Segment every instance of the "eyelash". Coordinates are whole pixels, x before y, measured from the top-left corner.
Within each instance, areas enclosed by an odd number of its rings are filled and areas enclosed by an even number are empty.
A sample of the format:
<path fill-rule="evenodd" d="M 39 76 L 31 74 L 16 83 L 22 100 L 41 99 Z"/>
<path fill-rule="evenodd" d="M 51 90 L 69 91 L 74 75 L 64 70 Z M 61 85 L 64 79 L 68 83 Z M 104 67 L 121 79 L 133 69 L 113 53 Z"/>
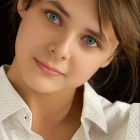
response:
<path fill-rule="evenodd" d="M 92 38 L 95 42 L 96 43 L 98 48 L 100 48 L 100 44 L 99 41 L 98 41 L 94 38 L 90 36 L 86 36 L 82 38 L 84 38 L 89 37 L 87 38 Z M 88 47 L 92 49 L 95 47 L 90 46 L 85 43 L 87 47 Z"/>
<path fill-rule="evenodd" d="M 62 24 L 62 18 L 59 16 L 60 15 L 55 12 L 51 10 L 48 10 L 44 12 L 47 13 L 45 14 L 51 13 L 56 15 L 60 20 L 60 24 Z M 86 36 L 82 38 L 84 38 L 89 37 L 87 38 L 92 38 L 95 42 L 96 44 L 97 42 L 97 47 L 100 48 L 100 44 L 99 41 L 98 41 L 94 38 L 90 36 Z M 95 48 L 91 46 L 90 46 L 85 43 L 87 47 L 89 47 L 91 49 Z M 53 22 L 48 18 L 48 17 L 46 18 L 52 23 L 57 24 Z"/>
<path fill-rule="evenodd" d="M 55 14 L 60 20 L 61 25 L 62 23 L 62 18 L 59 16 L 60 15 L 55 12 L 51 10 L 49 10 L 45 11 L 46 14 L 50 13 Z M 48 20 L 53 23 L 48 17 L 47 18 Z"/>

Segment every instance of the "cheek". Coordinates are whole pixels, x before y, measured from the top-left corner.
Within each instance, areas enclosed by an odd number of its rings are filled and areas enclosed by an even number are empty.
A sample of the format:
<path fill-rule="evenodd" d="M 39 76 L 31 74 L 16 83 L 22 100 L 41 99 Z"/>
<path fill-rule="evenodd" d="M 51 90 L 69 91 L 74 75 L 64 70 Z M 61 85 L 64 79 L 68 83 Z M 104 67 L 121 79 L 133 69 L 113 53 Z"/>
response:
<path fill-rule="evenodd" d="M 71 70 L 69 71 L 73 73 L 74 77 L 78 77 L 81 81 L 83 78 L 83 81 L 85 81 L 91 78 L 100 67 L 103 62 L 103 59 L 100 59 L 98 55 L 98 57 L 94 55 L 94 57 L 90 58 L 89 56 L 88 58 L 84 57 L 78 60 L 77 58 L 77 62 L 76 62 L 71 66 L 73 66 Z"/>
<path fill-rule="evenodd" d="M 41 46 L 45 46 L 46 39 L 47 41 L 49 37 L 49 32 L 45 32 L 45 30 L 43 26 L 42 26 L 40 22 L 36 22 L 35 21 L 34 19 L 30 19 L 29 20 L 26 16 L 25 19 L 22 20 L 19 28 L 16 40 L 16 48 L 19 53 L 21 50 L 21 54 L 25 54 L 27 55 L 29 53 L 33 53 L 31 52 L 37 51 L 39 50 Z M 34 21 L 35 23 L 33 24 L 32 20 Z"/>

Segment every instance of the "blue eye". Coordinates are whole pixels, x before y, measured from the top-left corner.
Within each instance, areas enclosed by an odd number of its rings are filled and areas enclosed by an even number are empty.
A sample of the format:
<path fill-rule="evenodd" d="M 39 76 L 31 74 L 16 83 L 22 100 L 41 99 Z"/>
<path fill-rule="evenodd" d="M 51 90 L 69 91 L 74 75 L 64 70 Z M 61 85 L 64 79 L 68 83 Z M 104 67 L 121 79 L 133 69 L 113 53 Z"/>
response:
<path fill-rule="evenodd" d="M 94 41 L 94 39 L 90 37 L 86 37 L 85 39 L 84 37 L 84 40 L 87 44 L 88 46 L 95 47 L 99 45 L 97 44 L 95 39 Z"/>
<path fill-rule="evenodd" d="M 57 15 L 53 13 L 48 12 L 47 15 L 49 19 L 50 20 L 55 23 L 58 24 L 60 24 L 60 21 Z"/>

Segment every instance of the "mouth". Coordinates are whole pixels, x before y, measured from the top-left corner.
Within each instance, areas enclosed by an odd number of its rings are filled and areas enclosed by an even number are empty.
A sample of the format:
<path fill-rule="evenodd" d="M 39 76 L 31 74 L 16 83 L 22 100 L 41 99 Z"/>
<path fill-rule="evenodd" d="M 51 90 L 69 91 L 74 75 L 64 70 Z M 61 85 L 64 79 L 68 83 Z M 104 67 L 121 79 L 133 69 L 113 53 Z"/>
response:
<path fill-rule="evenodd" d="M 41 62 L 36 59 L 35 59 L 37 66 L 46 74 L 52 76 L 60 76 L 65 75 L 56 69 L 56 68 L 49 66 L 49 64 Z"/>

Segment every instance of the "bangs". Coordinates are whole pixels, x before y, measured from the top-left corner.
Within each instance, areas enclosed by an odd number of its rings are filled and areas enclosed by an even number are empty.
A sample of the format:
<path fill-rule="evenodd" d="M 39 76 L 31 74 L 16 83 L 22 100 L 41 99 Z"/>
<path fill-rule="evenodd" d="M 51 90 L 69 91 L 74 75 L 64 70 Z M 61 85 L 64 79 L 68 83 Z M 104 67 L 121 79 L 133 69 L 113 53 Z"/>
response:
<path fill-rule="evenodd" d="M 98 12 L 99 22 L 98 20 L 99 24 L 100 36 L 101 34 L 100 38 L 101 36 L 102 40 L 104 40 L 104 36 L 105 36 L 103 32 L 103 28 L 106 28 L 106 30 L 109 22 L 109 15 L 107 11 L 107 9 L 104 5 L 104 1 L 100 0 L 97 0 L 97 4 Z"/>

